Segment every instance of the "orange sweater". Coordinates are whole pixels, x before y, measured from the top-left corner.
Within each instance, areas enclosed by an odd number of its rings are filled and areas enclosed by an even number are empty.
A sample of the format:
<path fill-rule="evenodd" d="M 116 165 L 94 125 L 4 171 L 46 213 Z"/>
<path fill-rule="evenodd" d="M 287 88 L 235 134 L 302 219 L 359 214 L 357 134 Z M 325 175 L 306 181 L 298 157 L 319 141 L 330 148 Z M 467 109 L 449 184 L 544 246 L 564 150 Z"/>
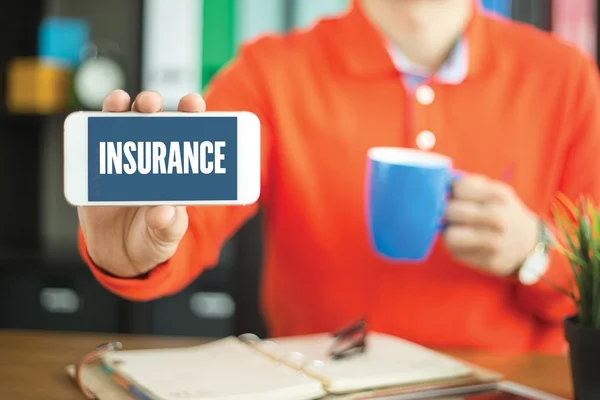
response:
<path fill-rule="evenodd" d="M 573 198 L 584 192 L 600 198 L 600 89 L 596 65 L 576 50 L 531 27 L 513 22 L 490 19 L 478 11 L 469 24 L 470 67 L 465 83 L 455 86 L 431 82 L 435 101 L 425 105 L 406 90 L 379 35 L 356 4 L 342 17 L 324 20 L 308 31 L 295 32 L 282 37 L 265 37 L 245 46 L 235 61 L 219 72 L 205 96 L 209 110 L 249 110 L 263 121 L 263 188 L 260 203 L 265 210 L 265 257 L 261 303 L 270 335 L 278 336 L 330 331 L 366 315 L 372 329 L 391 333 L 428 346 L 525 351 L 563 351 L 561 319 L 574 310 L 568 299 L 545 283 L 524 287 L 513 279 L 486 276 L 453 260 L 440 241 L 429 260 L 420 265 L 394 265 L 377 257 L 368 242 L 363 203 L 365 156 L 369 146 L 416 147 L 417 134 L 425 130 L 433 132 L 437 139 L 433 150 L 451 156 L 459 169 L 485 174 L 491 178 L 508 180 L 528 206 L 545 217 L 558 190 Z M 147 300 L 179 291 L 204 271 L 217 263 L 221 245 L 257 210 L 258 205 L 239 207 L 189 207 L 190 227 L 172 259 L 153 270 L 147 280 L 123 280 L 106 276 L 91 263 L 80 232 L 81 252 L 100 283 L 110 290 L 128 299 Z M 553 253 L 547 278 L 565 285 L 567 261 Z"/>

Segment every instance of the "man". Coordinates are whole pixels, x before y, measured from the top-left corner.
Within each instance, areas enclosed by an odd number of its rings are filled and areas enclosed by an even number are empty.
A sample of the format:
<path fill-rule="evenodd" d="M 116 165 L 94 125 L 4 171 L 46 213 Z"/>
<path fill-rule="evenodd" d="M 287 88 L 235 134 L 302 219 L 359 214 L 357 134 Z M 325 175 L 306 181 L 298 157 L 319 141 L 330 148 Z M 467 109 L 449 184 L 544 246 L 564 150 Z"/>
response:
<path fill-rule="evenodd" d="M 474 0 L 355 0 L 347 14 L 323 21 L 307 31 L 263 38 L 245 46 L 236 59 L 215 77 L 205 96 L 207 110 L 252 111 L 262 123 L 262 190 L 260 204 L 265 210 L 266 250 L 262 289 L 263 311 L 271 337 L 331 331 L 366 315 L 370 329 L 387 332 L 428 346 L 523 351 L 561 352 L 564 348 L 560 321 L 574 310 L 570 301 L 551 286 L 567 284 L 567 262 L 552 250 L 539 252 L 547 243 L 545 223 L 555 196 L 559 191 L 574 199 L 583 194 L 600 198 L 600 96 L 596 66 L 576 50 L 531 27 L 485 16 Z M 221 245 L 257 211 L 259 204 L 240 207 L 79 208 L 81 253 L 101 284 L 127 299 L 148 300 L 179 291 L 218 260 Z M 427 261 L 418 265 L 389 263 L 376 256 L 368 240 L 363 205 L 365 156 L 368 148 L 381 145 L 419 148 L 449 155 L 466 176 L 455 184 L 446 216 L 449 226 Z M 130 106 L 136 111 L 148 113 L 161 111 L 160 94 L 145 91 Z M 119 90 L 106 98 L 104 110 L 110 112 L 128 111 L 131 98 Z M 180 112 L 203 112 L 205 101 L 193 93 L 181 99 Z M 533 267 L 541 273 L 531 281 L 523 277 Z"/>

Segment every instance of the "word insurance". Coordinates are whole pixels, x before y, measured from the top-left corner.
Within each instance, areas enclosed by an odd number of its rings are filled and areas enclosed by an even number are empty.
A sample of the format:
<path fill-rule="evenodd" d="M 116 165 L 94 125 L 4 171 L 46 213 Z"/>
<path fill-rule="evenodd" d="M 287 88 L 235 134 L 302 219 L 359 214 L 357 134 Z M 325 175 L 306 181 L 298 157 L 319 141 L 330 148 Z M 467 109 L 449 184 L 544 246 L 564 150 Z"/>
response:
<path fill-rule="evenodd" d="M 99 173 L 103 175 L 118 174 L 134 174 L 138 173 L 143 175 L 180 174 L 226 174 L 226 168 L 222 165 L 225 160 L 225 141 L 192 141 L 174 142 L 149 141 L 141 142 L 128 141 L 124 142 L 99 142 Z"/>

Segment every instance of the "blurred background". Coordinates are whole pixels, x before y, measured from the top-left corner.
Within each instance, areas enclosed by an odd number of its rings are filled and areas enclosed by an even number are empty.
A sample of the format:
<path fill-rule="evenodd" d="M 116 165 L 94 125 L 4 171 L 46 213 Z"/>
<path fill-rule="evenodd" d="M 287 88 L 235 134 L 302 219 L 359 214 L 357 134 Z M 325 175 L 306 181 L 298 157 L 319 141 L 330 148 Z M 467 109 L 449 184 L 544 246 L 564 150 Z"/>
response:
<path fill-rule="evenodd" d="M 109 293 L 96 282 L 80 259 L 77 248 L 77 211 L 65 202 L 62 189 L 62 125 L 67 113 L 78 110 L 99 110 L 104 96 L 115 88 L 122 88 L 132 95 L 144 89 L 158 90 L 165 97 L 165 109 L 175 109 L 179 97 L 190 92 L 201 92 L 214 74 L 235 55 L 239 45 L 266 33 L 279 33 L 308 27 L 320 18 L 343 11 L 351 0 L 3 0 L 0 4 L 0 157 L 0 225 L 0 328 L 78 331 L 116 332 L 217 337 L 248 332 L 264 335 L 257 299 L 261 261 L 261 215 L 250 221 L 223 249 L 220 263 L 179 294 L 148 303 L 127 302 Z M 543 30 L 551 31 L 596 57 L 598 44 L 597 0 L 482 0 L 483 7 L 505 17 L 525 22 Z"/>

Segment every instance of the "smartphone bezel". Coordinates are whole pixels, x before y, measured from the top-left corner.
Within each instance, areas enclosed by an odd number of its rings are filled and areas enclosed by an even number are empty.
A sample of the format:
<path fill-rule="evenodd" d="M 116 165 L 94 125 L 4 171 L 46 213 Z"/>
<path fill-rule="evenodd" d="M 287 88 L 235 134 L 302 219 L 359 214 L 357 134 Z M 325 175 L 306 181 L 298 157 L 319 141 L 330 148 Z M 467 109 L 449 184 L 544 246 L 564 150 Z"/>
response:
<path fill-rule="evenodd" d="M 168 205 L 248 205 L 256 202 L 260 195 L 261 184 L 260 180 L 261 168 L 260 121 L 255 114 L 248 112 L 205 112 L 201 113 L 171 112 L 148 113 L 130 112 L 117 113 L 109 112 L 87 112 L 81 111 L 72 113 L 65 119 L 64 126 L 64 194 L 66 201 L 73 206 L 145 206 Z M 177 118 L 190 116 L 198 118 L 233 117 L 237 118 L 238 162 L 238 200 L 181 201 L 88 201 L 88 118 L 93 117 L 110 118 L 117 117 L 140 118 Z"/>

